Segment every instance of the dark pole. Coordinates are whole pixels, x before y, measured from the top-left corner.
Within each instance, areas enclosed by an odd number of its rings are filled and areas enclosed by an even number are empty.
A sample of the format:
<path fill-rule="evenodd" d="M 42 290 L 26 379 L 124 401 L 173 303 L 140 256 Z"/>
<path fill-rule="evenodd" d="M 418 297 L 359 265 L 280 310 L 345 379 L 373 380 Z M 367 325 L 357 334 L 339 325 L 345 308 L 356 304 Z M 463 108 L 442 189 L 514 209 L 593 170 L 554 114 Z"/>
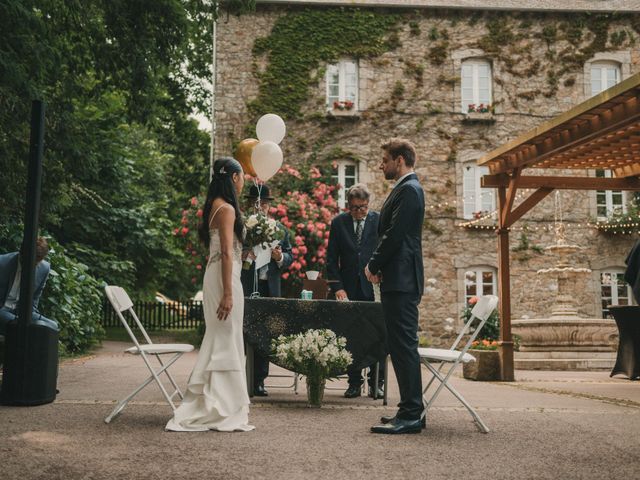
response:
<path fill-rule="evenodd" d="M 30 147 L 27 185 L 24 235 L 20 253 L 21 268 L 20 293 L 16 314 L 18 322 L 8 322 L 5 336 L 6 340 L 5 362 L 3 366 L 3 379 L 0 400 L 5 405 L 36 405 L 52 402 L 56 396 L 58 331 L 47 326 L 33 323 L 33 302 L 36 262 L 36 243 L 38 232 L 43 163 L 45 105 L 41 100 L 35 100 L 32 105 Z"/>
<path fill-rule="evenodd" d="M 44 139 L 45 105 L 41 100 L 33 100 L 32 105 L 30 147 L 26 203 L 24 236 L 21 251 L 21 274 L 20 293 L 18 307 L 18 324 L 19 340 L 26 341 L 26 328 L 32 321 L 32 307 L 34 288 L 34 280 L 36 253 L 35 249 L 38 232 L 41 192 Z"/>

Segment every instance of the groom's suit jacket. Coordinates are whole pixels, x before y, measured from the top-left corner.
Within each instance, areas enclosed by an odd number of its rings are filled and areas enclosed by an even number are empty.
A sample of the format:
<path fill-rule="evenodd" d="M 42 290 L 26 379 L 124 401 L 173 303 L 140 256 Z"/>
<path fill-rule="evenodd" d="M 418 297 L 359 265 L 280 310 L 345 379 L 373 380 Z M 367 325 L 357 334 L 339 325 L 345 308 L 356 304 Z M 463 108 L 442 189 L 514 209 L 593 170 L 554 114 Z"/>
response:
<path fill-rule="evenodd" d="M 424 277 L 422 253 L 422 228 L 425 208 L 424 193 L 416 174 L 412 173 L 397 184 L 387 198 L 381 210 L 378 234 L 379 238 L 378 244 L 369 262 L 369 269 L 372 274 L 382 273 L 381 292 L 398 292 L 415 293 L 421 296 L 424 289 Z"/>
<path fill-rule="evenodd" d="M 0 309 L 4 304 L 13 284 L 20 258 L 18 252 L 11 253 L 0 255 Z M 50 265 L 47 261 L 43 260 L 36 265 L 35 274 L 33 301 L 33 309 L 37 312 L 37 306 L 45 285 L 50 269 Z"/>

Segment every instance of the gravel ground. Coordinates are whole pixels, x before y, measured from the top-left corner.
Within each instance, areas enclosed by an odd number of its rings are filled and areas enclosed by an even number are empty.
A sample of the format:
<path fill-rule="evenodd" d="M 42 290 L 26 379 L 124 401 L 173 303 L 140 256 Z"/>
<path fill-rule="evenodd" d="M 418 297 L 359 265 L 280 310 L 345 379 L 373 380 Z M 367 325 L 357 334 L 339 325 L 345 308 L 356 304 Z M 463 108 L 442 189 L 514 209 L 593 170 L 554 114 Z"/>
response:
<path fill-rule="evenodd" d="M 285 378 L 270 378 L 270 397 L 253 401 L 250 418 L 257 430 L 246 433 L 173 433 L 162 430 L 171 413 L 154 384 L 146 388 L 109 426 L 102 421 L 116 403 L 146 377 L 141 360 L 121 354 L 125 345 L 109 341 L 94 355 L 61 364 L 58 384 L 60 392 L 55 403 L 37 407 L 0 407 L 0 479 L 153 479 L 176 478 L 239 479 L 279 479 L 326 478 L 337 479 L 476 478 L 561 479 L 640 478 L 640 384 L 620 378 L 609 379 L 607 372 L 517 372 L 516 383 L 470 382 L 456 376 L 453 383 L 477 409 L 492 432 L 481 435 L 468 414 L 450 394 L 443 394 L 429 413 L 427 429 L 418 435 L 380 436 L 368 432 L 382 414 L 392 413 L 399 397 L 393 377 L 390 382 L 390 405 L 364 397 L 348 400 L 341 396 L 346 385 L 344 381 L 330 383 L 322 409 L 307 409 L 303 382 L 296 396 L 292 388 L 273 388 L 290 382 Z M 186 355 L 175 366 L 176 380 L 184 386 L 196 355 Z M 274 366 L 272 373 L 287 373 Z"/>

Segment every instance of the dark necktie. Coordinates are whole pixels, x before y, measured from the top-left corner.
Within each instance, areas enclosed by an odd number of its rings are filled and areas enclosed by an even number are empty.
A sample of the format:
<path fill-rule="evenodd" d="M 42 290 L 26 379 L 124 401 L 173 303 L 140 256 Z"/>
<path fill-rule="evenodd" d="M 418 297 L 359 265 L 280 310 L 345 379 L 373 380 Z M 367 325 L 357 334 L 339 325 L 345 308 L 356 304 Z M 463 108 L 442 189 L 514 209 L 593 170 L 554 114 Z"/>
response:
<path fill-rule="evenodd" d="M 356 233 L 356 239 L 358 247 L 360 246 L 362 238 L 363 228 L 363 220 L 357 220 L 355 235 Z"/>

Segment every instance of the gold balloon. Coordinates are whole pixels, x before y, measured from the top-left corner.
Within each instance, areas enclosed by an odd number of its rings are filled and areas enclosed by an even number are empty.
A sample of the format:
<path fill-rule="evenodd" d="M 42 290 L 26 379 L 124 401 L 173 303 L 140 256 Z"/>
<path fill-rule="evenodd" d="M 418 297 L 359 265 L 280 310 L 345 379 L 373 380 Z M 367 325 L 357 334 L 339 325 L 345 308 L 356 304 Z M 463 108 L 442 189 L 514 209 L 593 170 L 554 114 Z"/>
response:
<path fill-rule="evenodd" d="M 242 166 L 245 173 L 250 175 L 254 177 L 258 177 L 256 173 L 251 162 L 252 153 L 254 148 L 260 142 L 256 139 L 248 138 L 243 140 L 239 143 L 237 148 L 235 157 Z"/>

